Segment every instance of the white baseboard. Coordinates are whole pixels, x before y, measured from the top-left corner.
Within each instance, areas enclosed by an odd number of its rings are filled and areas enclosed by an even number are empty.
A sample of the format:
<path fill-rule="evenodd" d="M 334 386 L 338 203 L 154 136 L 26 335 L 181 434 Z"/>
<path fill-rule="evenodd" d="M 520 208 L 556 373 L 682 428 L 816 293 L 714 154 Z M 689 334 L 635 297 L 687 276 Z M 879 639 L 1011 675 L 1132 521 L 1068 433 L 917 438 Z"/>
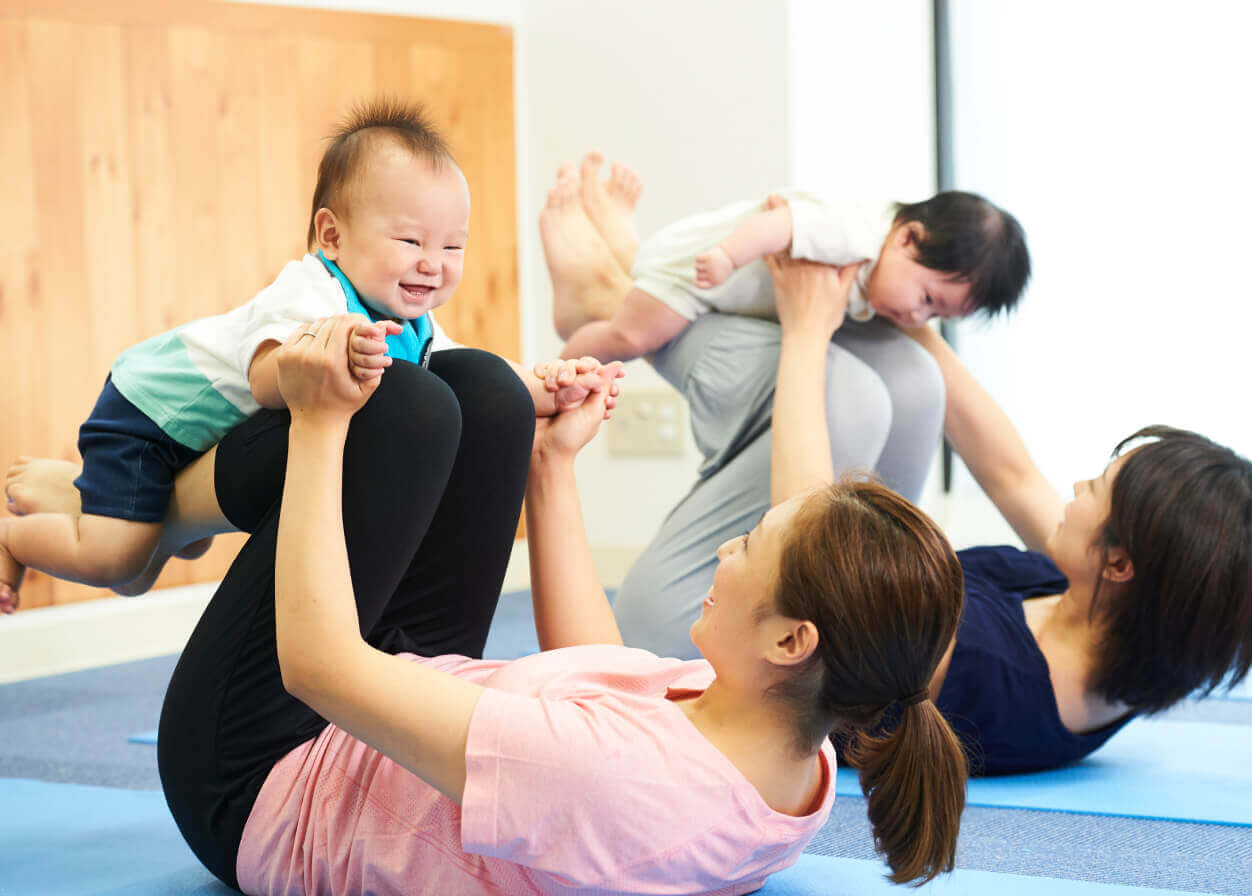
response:
<path fill-rule="evenodd" d="M 0 683 L 51 675 L 157 656 L 181 650 L 216 587 L 210 583 L 161 590 L 135 598 L 112 597 L 61 606 L 31 609 L 0 620 Z"/>
<path fill-rule="evenodd" d="M 215 582 L 161 590 L 133 598 L 113 597 L 61 606 L 33 609 L 0 619 L 0 684 L 180 652 L 215 589 Z M 640 548 L 595 548 L 592 553 L 603 584 L 616 588 Z M 513 591 L 529 588 L 529 571 L 525 541 L 519 541 L 511 556 L 502 590 Z"/>

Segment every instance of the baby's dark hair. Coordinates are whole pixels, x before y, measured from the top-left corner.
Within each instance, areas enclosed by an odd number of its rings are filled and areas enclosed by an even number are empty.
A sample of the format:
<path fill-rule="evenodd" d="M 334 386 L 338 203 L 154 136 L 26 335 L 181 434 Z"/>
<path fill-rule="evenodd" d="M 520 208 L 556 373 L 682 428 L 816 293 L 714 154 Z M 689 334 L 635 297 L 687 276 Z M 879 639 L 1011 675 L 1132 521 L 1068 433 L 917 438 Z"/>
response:
<path fill-rule="evenodd" d="M 318 178 L 313 198 L 306 244 L 310 250 L 316 245 L 316 214 L 322 208 L 329 208 L 341 215 L 347 215 L 347 199 L 355 180 L 380 140 L 392 140 L 411 152 L 414 157 L 428 161 L 437 169 L 448 163 L 455 164 L 446 141 L 433 125 L 420 104 L 385 98 L 380 98 L 354 107 L 330 137 L 331 141 L 319 164 Z"/>
<path fill-rule="evenodd" d="M 896 203 L 895 225 L 918 222 L 925 228 L 925 233 L 915 245 L 916 259 L 921 266 L 951 275 L 956 280 L 969 283 L 969 310 L 982 312 L 987 318 L 1015 307 L 1030 276 L 1031 264 L 1023 229 L 1014 217 L 979 195 L 960 191 L 943 191 L 920 203 Z"/>

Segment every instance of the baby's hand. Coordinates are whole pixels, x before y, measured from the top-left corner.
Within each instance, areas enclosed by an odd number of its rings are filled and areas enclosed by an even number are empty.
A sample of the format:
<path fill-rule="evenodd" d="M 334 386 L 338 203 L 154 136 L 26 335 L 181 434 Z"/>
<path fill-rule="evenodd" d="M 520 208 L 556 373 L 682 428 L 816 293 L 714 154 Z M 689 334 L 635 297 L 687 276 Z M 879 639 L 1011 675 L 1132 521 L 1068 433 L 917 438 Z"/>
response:
<path fill-rule="evenodd" d="M 594 357 L 586 356 L 578 359 L 559 360 L 537 364 L 534 368 L 534 374 L 543 381 L 545 390 L 554 394 L 555 408 L 557 413 L 579 407 L 593 393 L 607 391 L 606 404 L 606 420 L 615 404 L 619 389 L 615 380 L 625 375 L 624 366 L 619 362 L 603 365 Z"/>
<path fill-rule="evenodd" d="M 378 378 L 393 360 L 387 353 L 387 345 L 385 339 L 386 335 L 398 335 L 403 329 L 402 325 L 394 321 L 385 320 L 357 324 L 350 335 L 348 347 L 348 356 L 349 370 L 358 381 L 365 382 Z"/>
<path fill-rule="evenodd" d="M 788 204 L 785 198 L 781 194 L 773 193 L 767 196 L 762 205 L 763 210 L 768 211 L 785 206 Z"/>
<path fill-rule="evenodd" d="M 708 289 L 723 284 L 735 269 L 735 263 L 728 253 L 719 245 L 713 249 L 699 255 L 695 259 L 696 276 L 695 281 L 697 288 Z"/>

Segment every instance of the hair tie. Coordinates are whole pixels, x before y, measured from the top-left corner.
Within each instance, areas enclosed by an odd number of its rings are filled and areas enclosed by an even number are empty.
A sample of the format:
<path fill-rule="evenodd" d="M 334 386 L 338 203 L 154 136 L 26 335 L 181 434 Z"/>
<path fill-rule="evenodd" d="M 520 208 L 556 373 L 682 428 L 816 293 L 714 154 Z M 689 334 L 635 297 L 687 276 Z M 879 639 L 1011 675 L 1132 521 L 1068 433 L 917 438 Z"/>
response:
<path fill-rule="evenodd" d="M 901 706 L 906 707 L 912 706 L 920 703 L 928 699 L 929 695 L 927 689 L 922 689 L 897 701 Z"/>

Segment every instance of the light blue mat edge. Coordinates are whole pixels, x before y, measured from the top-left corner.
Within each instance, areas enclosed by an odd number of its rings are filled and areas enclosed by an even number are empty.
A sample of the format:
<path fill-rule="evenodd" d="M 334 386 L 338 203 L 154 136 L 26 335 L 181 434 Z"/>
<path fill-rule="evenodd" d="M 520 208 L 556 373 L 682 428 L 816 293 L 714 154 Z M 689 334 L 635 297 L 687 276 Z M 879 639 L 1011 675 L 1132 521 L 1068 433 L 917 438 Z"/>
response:
<path fill-rule="evenodd" d="M 1121 731 L 1098 752 L 1079 763 L 1059 769 L 1022 775 L 970 779 L 967 796 L 967 805 L 1039 810 L 1252 827 L 1252 726 L 1137 720 Z M 843 795 L 862 795 L 854 769 L 840 768 L 837 775 L 836 792 Z"/>
<path fill-rule="evenodd" d="M 178 834 L 160 793 L 0 778 L 0 839 L 5 844 L 6 860 L 0 864 L 0 893 L 40 893 L 44 896 L 110 896 L 125 893 L 137 896 L 221 896 L 229 891 L 200 866 Z M 959 870 L 919 889 L 903 890 L 885 880 L 885 866 L 875 861 L 805 854 L 793 867 L 774 875 L 758 893 L 762 896 L 865 896 L 911 892 L 949 896 L 1111 896 L 1194 896 L 1188 892 L 969 870 Z"/>

